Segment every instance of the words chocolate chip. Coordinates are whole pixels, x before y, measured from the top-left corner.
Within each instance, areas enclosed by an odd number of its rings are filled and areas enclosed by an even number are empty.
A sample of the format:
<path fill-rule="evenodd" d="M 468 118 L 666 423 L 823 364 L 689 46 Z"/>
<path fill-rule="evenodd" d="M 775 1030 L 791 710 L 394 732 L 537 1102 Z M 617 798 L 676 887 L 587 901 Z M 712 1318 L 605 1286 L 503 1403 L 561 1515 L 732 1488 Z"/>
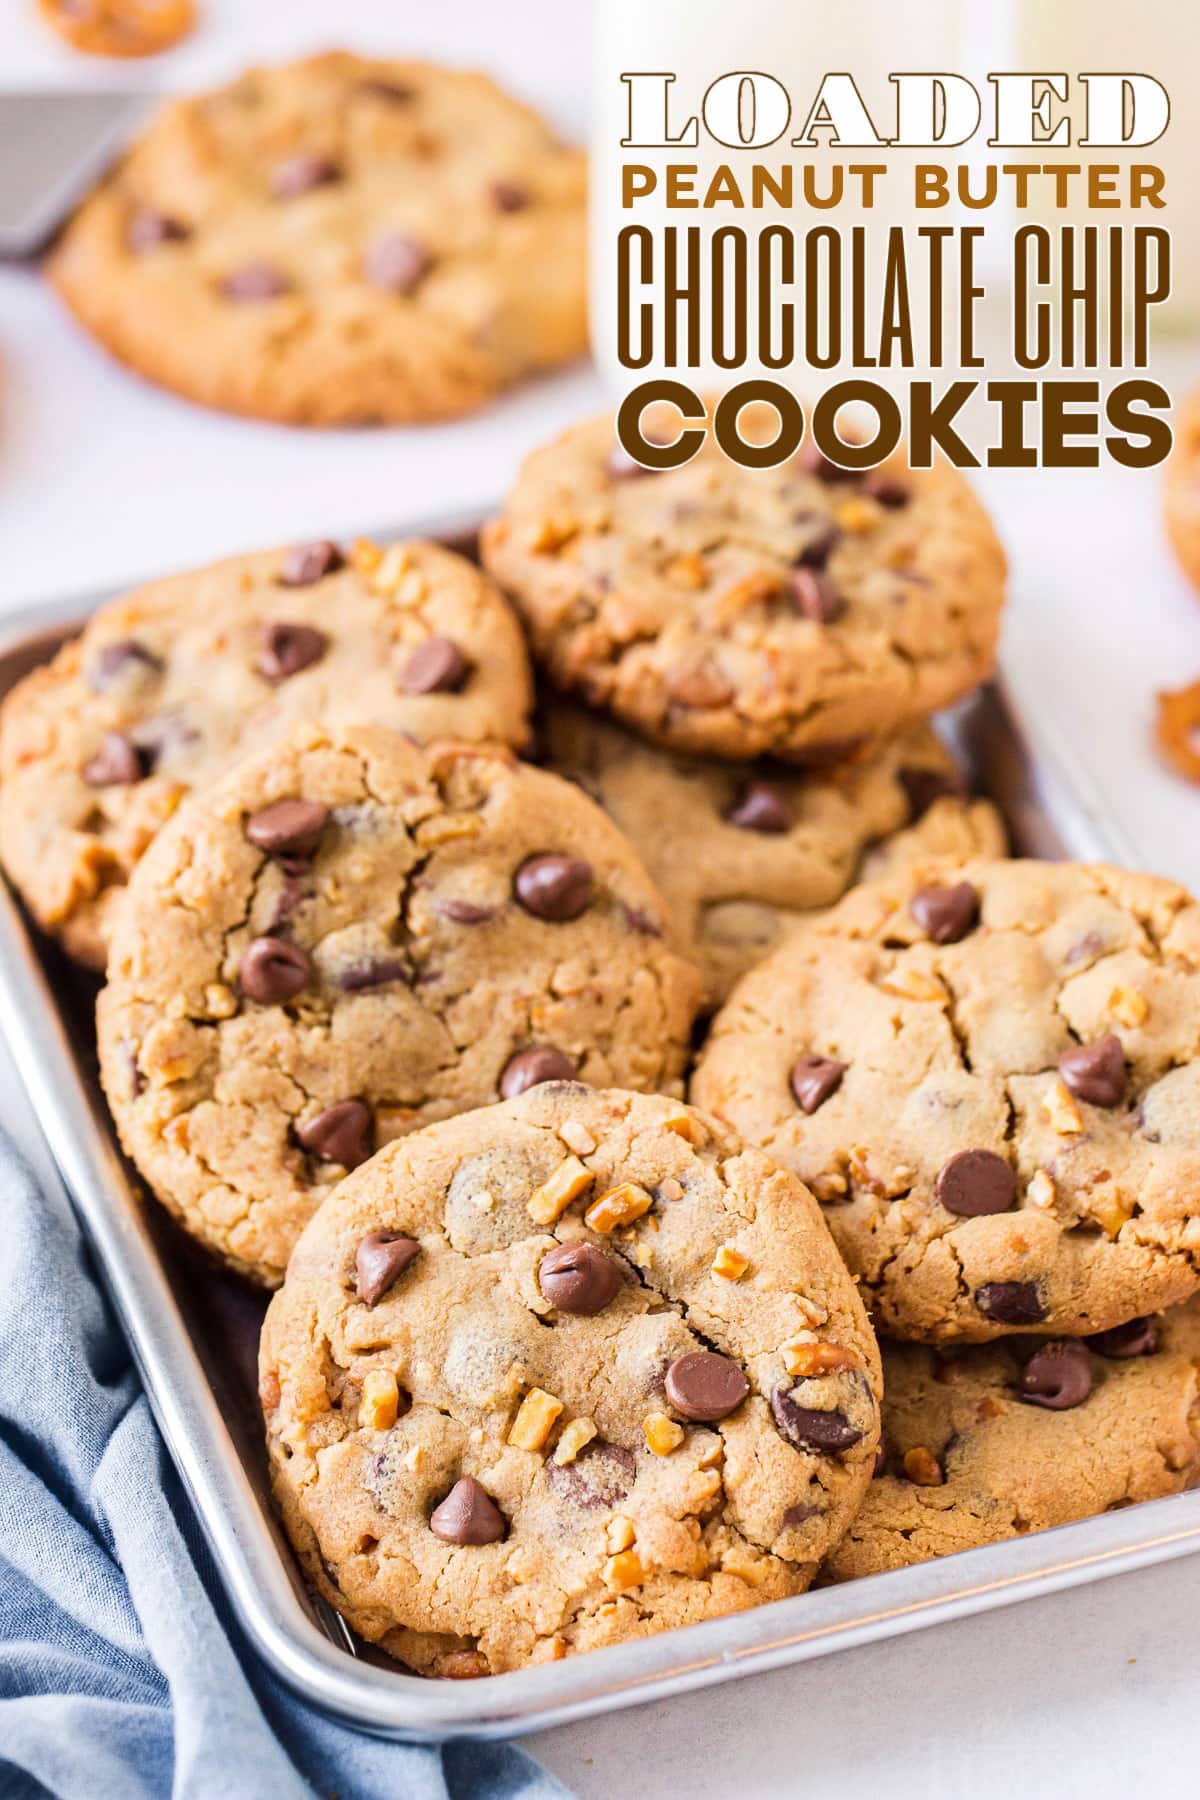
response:
<path fill-rule="evenodd" d="M 1158 1323 L 1150 1317 L 1139 1317 L 1119 1326 L 1091 1336 L 1087 1341 L 1098 1354 L 1113 1360 L 1124 1360 L 1157 1353 L 1160 1343 L 1160 1333 Z"/>
<path fill-rule="evenodd" d="M 563 1052 L 552 1046 L 536 1046 L 518 1052 L 506 1063 L 498 1085 L 500 1096 L 507 1101 L 534 1087 L 548 1081 L 573 1081 L 577 1079 L 577 1070 L 573 1061 Z"/>
<path fill-rule="evenodd" d="M 666 1395 L 673 1407 L 689 1419 L 710 1422 L 720 1420 L 735 1410 L 749 1394 L 749 1384 L 742 1369 L 727 1357 L 708 1351 L 696 1351 L 676 1358 L 667 1369 L 665 1379 Z"/>
<path fill-rule="evenodd" d="M 287 939 L 265 936 L 254 940 L 243 955 L 239 969 L 239 983 L 244 993 L 253 1000 L 263 1004 L 278 1004 L 294 997 L 305 988 L 312 974 L 311 961 L 302 948 Z"/>
<path fill-rule="evenodd" d="M 430 1529 L 438 1538 L 453 1544 L 478 1546 L 498 1541 L 504 1537 L 507 1528 L 504 1516 L 479 1482 L 472 1477 L 462 1477 L 430 1516 Z"/>
<path fill-rule="evenodd" d="M 1092 1392 L 1093 1380 L 1088 1350 L 1081 1342 L 1069 1340 L 1057 1340 L 1042 1347 L 1026 1363 L 1020 1378 L 1021 1398 L 1027 1403 L 1051 1410 L 1067 1410 L 1080 1404 Z"/>
<path fill-rule="evenodd" d="M 471 665 L 456 643 L 446 636 L 432 636 L 415 649 L 398 677 L 398 684 L 402 692 L 416 695 L 438 692 L 456 692 L 463 686 L 470 672 Z"/>
<path fill-rule="evenodd" d="M 397 1232 L 377 1231 L 364 1238 L 359 1245 L 356 1254 L 356 1281 L 358 1297 L 369 1307 L 373 1308 L 420 1253 L 420 1244 L 416 1239 Z"/>
<path fill-rule="evenodd" d="M 1017 1195 L 1015 1171 L 1003 1156 L 989 1150 L 973 1149 L 956 1153 L 941 1167 L 935 1183 L 936 1197 L 946 1210 L 960 1217 L 973 1217 L 1006 1212 L 1015 1206 Z"/>
<path fill-rule="evenodd" d="M 144 675 L 161 672 L 162 661 L 138 640 L 129 639 L 111 643 L 105 646 L 94 656 L 89 664 L 87 677 L 89 686 L 95 691 L 103 692 L 115 685 L 122 677 L 135 671 Z"/>
<path fill-rule="evenodd" d="M 841 1084 L 847 1065 L 839 1061 L 814 1055 L 806 1055 L 797 1059 L 790 1072 L 789 1078 L 792 1091 L 797 1103 L 806 1114 L 812 1114 L 835 1093 Z"/>
<path fill-rule="evenodd" d="M 319 629 L 302 624 L 273 622 L 264 627 L 258 670 L 269 681 L 276 683 L 286 680 L 319 661 L 327 648 L 328 638 Z"/>
<path fill-rule="evenodd" d="M 304 152 L 289 158 L 277 165 L 271 176 L 271 192 L 276 199 L 285 199 L 301 196 L 320 186 L 337 182 L 341 177 L 341 168 L 333 158 L 317 152 Z"/>
<path fill-rule="evenodd" d="M 1019 1326 L 1037 1324 L 1046 1318 L 1046 1309 L 1035 1282 L 994 1282 L 983 1285 L 975 1291 L 974 1299 L 979 1310 L 987 1317 L 1001 1323 Z"/>
<path fill-rule="evenodd" d="M 583 859 L 564 854 L 549 853 L 531 857 L 520 866 L 514 879 L 514 890 L 517 901 L 528 912 L 549 922 L 568 922 L 580 916 L 591 902 L 593 891 L 593 875 L 591 865 Z"/>
<path fill-rule="evenodd" d="M 538 1282 L 544 1296 L 558 1311 L 591 1317 L 600 1312 L 610 1303 L 622 1286 L 622 1279 L 615 1265 L 602 1251 L 586 1242 L 560 1245 L 543 1258 L 538 1270 Z"/>
<path fill-rule="evenodd" d="M 934 942 L 944 945 L 958 942 L 972 930 L 977 921 L 979 912 L 979 895 L 971 884 L 964 882 L 949 886 L 931 885 L 918 890 L 911 899 L 910 910 L 914 919 Z"/>
<path fill-rule="evenodd" d="M 101 787 L 132 784 L 141 780 L 144 772 L 141 758 L 137 749 L 130 739 L 119 733 L 107 733 L 104 738 L 100 749 L 84 764 L 81 773 L 88 786 Z"/>
<path fill-rule="evenodd" d="M 791 829 L 792 819 L 786 802 L 776 789 L 764 782 L 754 781 L 744 787 L 735 803 L 725 814 L 726 821 L 738 827 L 765 833 L 782 833 Z"/>
<path fill-rule="evenodd" d="M 805 1407 L 796 1402 L 790 1390 L 776 1386 L 771 1393 L 771 1410 L 780 1434 L 798 1448 L 805 1448 L 825 1453 L 838 1453 L 850 1448 L 863 1438 L 864 1432 L 853 1425 L 841 1411 L 832 1410 L 826 1411 Z"/>
<path fill-rule="evenodd" d="M 803 617 L 818 624 L 828 624 L 834 622 L 844 610 L 843 600 L 828 575 L 814 568 L 798 566 L 791 570 L 788 578 L 791 596 L 796 607 Z"/>
<path fill-rule="evenodd" d="M 288 276 L 277 268 L 269 264 L 252 262 L 232 271 L 225 276 L 221 284 L 221 291 L 227 298 L 241 302 L 265 301 L 289 293 L 292 284 Z"/>
<path fill-rule="evenodd" d="M 370 1108 L 362 1100 L 353 1099 L 333 1104 L 296 1131 L 301 1145 L 324 1161 L 339 1164 L 348 1169 L 356 1167 L 371 1155 L 373 1147 L 373 1120 Z"/>
<path fill-rule="evenodd" d="M 364 267 L 367 280 L 377 288 L 400 295 L 409 293 L 428 271 L 431 261 L 429 253 L 420 242 L 401 233 L 389 233 L 375 239 L 367 252 Z"/>
<path fill-rule="evenodd" d="M 312 585 L 343 566 L 343 557 L 338 545 L 328 539 L 293 546 L 285 554 L 281 565 L 279 578 L 284 586 L 301 587 Z"/>
<path fill-rule="evenodd" d="M 1106 1108 L 1118 1107 L 1125 1098 L 1127 1080 L 1123 1047 L 1115 1033 L 1108 1033 L 1096 1042 L 1069 1050 L 1059 1059 L 1058 1068 L 1064 1082 L 1073 1095 L 1085 1102 Z"/>
<path fill-rule="evenodd" d="M 298 798 L 282 799 L 248 816 L 245 828 L 246 836 L 255 846 L 271 856 L 290 865 L 306 864 L 314 856 L 329 817 L 329 809 L 322 804 Z"/>

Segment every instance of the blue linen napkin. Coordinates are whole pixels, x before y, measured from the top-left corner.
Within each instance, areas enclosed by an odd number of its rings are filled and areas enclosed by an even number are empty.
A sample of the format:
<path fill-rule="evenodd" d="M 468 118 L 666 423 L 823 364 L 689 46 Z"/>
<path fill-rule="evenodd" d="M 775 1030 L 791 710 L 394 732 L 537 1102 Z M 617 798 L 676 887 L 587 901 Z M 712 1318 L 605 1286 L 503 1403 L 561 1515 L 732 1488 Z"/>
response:
<path fill-rule="evenodd" d="M 53 1795 L 68 1800 L 243 1800 L 387 1797 L 548 1800 L 566 1791 L 519 1750 L 461 1741 L 430 1749 L 386 1743 L 319 1715 L 273 1680 L 240 1642 L 202 1535 L 160 1437 L 111 1309 L 97 1282 L 79 1227 L 57 1180 L 42 1191 L 10 1144 L 0 1136 L 0 1684 L 0 1796 Z"/>

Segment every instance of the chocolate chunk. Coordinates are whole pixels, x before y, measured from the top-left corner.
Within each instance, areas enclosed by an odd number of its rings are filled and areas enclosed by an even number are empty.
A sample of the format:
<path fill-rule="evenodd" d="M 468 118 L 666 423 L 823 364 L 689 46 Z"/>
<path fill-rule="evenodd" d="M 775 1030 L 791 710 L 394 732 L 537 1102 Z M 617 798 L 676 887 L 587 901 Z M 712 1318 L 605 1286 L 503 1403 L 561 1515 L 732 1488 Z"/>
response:
<path fill-rule="evenodd" d="M 243 955 L 239 969 L 239 983 L 244 993 L 253 1000 L 263 1004 L 277 1004 L 293 998 L 305 988 L 312 974 L 311 961 L 303 949 L 285 938 L 266 936 L 254 939 Z"/>
<path fill-rule="evenodd" d="M 297 873 L 312 860 L 329 817 L 329 809 L 322 804 L 298 798 L 287 798 L 274 803 L 250 815 L 246 821 L 245 832 L 251 843 L 286 866 L 292 873 Z"/>
<path fill-rule="evenodd" d="M 376 957 L 351 965 L 338 975 L 338 986 L 344 992 L 351 993 L 371 990 L 398 981 L 407 981 L 410 973 L 408 965 L 401 957 Z"/>
<path fill-rule="evenodd" d="M 975 1303 L 984 1316 L 1001 1323 L 1017 1326 L 1037 1324 L 1046 1318 L 1046 1310 L 1035 1282 L 1006 1281 L 985 1284 L 975 1291 Z"/>
<path fill-rule="evenodd" d="M 887 509 L 896 509 L 904 507 L 910 499 L 909 487 L 898 477 L 880 472 L 869 472 L 864 478 L 862 486 L 863 493 Z"/>
<path fill-rule="evenodd" d="M 135 671 L 141 674 L 160 673 L 163 666 L 162 661 L 143 644 L 134 639 L 115 641 L 103 647 L 89 662 L 87 674 L 88 685 L 96 692 L 104 692 L 113 686 L 125 675 Z"/>
<path fill-rule="evenodd" d="M 145 771 L 137 749 L 131 740 L 123 734 L 112 732 L 106 734 L 99 750 L 84 764 L 81 772 L 85 782 L 91 787 L 101 787 L 133 784 L 141 780 Z"/>
<path fill-rule="evenodd" d="M 430 1517 L 430 1530 L 439 1538 L 451 1544 L 476 1546 L 497 1542 L 505 1536 L 507 1525 L 503 1515 L 479 1482 L 468 1475 L 459 1479 Z"/>
<path fill-rule="evenodd" d="M 390 104 L 408 104 L 416 98 L 417 90 L 413 85 L 376 77 L 371 77 L 363 80 L 358 84 L 359 92 Z"/>
<path fill-rule="evenodd" d="M 740 828 L 766 833 L 783 833 L 790 829 L 793 821 L 787 803 L 777 789 L 762 781 L 750 781 L 743 789 L 733 805 L 724 815 L 727 822 Z"/>
<path fill-rule="evenodd" d="M 844 602 L 829 577 L 821 571 L 810 567 L 798 566 L 789 571 L 788 582 L 793 603 L 804 618 L 819 624 L 829 624 L 836 620 L 844 610 Z"/>
<path fill-rule="evenodd" d="M 371 1109 L 361 1100 L 351 1099 L 333 1104 L 297 1130 L 297 1138 L 302 1147 L 326 1162 L 337 1163 L 351 1170 L 366 1161 L 373 1151 L 374 1124 Z"/>
<path fill-rule="evenodd" d="M 323 632 L 311 626 L 275 621 L 264 627 L 258 666 L 259 673 L 267 680 L 276 684 L 291 677 L 319 661 L 327 649 L 328 639 Z"/>
<path fill-rule="evenodd" d="M 537 1279 L 543 1295 L 556 1310 L 574 1315 L 593 1316 L 609 1305 L 622 1286 L 622 1279 L 614 1263 L 597 1247 L 586 1243 L 563 1244 L 549 1252 L 540 1263 Z"/>
<path fill-rule="evenodd" d="M 935 1193 L 943 1208 L 959 1217 L 974 1217 L 1010 1211 L 1015 1205 L 1017 1197 L 1016 1175 L 1010 1163 L 998 1153 L 983 1149 L 971 1149 L 956 1153 L 941 1168 L 936 1179 Z"/>
<path fill-rule="evenodd" d="M 966 781 L 959 772 L 916 768 L 900 768 L 898 778 L 908 801 L 911 820 L 916 821 L 939 799 L 945 797 L 964 797 L 967 791 Z"/>
<path fill-rule="evenodd" d="M 439 917 L 450 922 L 466 925 L 475 925 L 489 922 L 497 916 L 497 908 L 472 902 L 458 897 L 450 896 L 438 900 L 435 904 L 435 910 Z"/>
<path fill-rule="evenodd" d="M 127 247 L 132 251 L 140 254 L 173 242 L 184 242 L 190 234 L 188 228 L 180 222 L 153 208 L 143 207 L 134 212 L 128 222 L 126 234 Z"/>
<path fill-rule="evenodd" d="M 1059 1059 L 1058 1068 L 1064 1082 L 1073 1095 L 1086 1102 L 1100 1107 L 1111 1108 L 1120 1105 L 1125 1097 L 1127 1081 L 1123 1046 L 1117 1034 L 1109 1033 L 1090 1045 L 1082 1045 L 1067 1052 Z"/>
<path fill-rule="evenodd" d="M 221 283 L 221 291 L 226 298 L 240 302 L 259 302 L 282 296 L 291 290 L 291 281 L 283 272 L 271 265 L 263 263 L 248 263 L 226 275 Z"/>
<path fill-rule="evenodd" d="M 407 294 L 413 290 L 430 268 L 431 260 L 429 253 L 419 241 L 402 233 L 394 232 L 377 237 L 368 250 L 364 265 L 366 278 L 372 286 L 399 295 Z"/>
<path fill-rule="evenodd" d="M 1160 1345 L 1160 1333 L 1158 1323 L 1152 1317 L 1137 1317 L 1122 1325 L 1091 1336 L 1086 1341 L 1096 1353 L 1113 1360 L 1125 1360 L 1156 1353 Z"/>
<path fill-rule="evenodd" d="M 269 923 L 269 929 L 273 931 L 286 922 L 310 894 L 310 886 L 299 871 L 290 871 L 284 866 L 284 876 Z M 306 873 L 309 865 L 304 865 Z"/>
<path fill-rule="evenodd" d="M 947 945 L 961 941 L 974 927 L 979 917 L 979 897 L 975 888 L 966 881 L 950 886 L 931 885 L 920 889 L 913 895 L 910 904 L 911 914 L 917 923 L 936 944 Z"/>
<path fill-rule="evenodd" d="M 791 1088 L 797 1103 L 806 1114 L 812 1114 L 839 1088 L 848 1065 L 837 1060 L 810 1054 L 799 1057 L 791 1069 L 789 1079 Z"/>
<path fill-rule="evenodd" d="M 643 909 L 622 903 L 619 910 L 624 923 L 628 929 L 638 934 L 661 940 L 666 935 L 663 923 Z"/>
<path fill-rule="evenodd" d="M 820 1515 L 822 1509 L 815 1505 L 800 1503 L 787 1508 L 782 1517 L 780 1527 L 780 1531 L 796 1528 L 802 1525 L 812 1518 Z"/>
<path fill-rule="evenodd" d="M 271 193 L 275 199 L 288 199 L 301 196 L 321 186 L 335 183 L 342 178 L 341 166 L 330 156 L 317 152 L 302 152 L 283 161 L 276 166 L 271 177 Z"/>
<path fill-rule="evenodd" d="M 402 1233 L 382 1230 L 369 1234 L 358 1245 L 355 1262 L 357 1295 L 367 1307 L 373 1308 L 419 1254 L 421 1246 L 417 1240 Z"/>
<path fill-rule="evenodd" d="M 580 858 L 560 853 L 547 853 L 528 858 L 517 870 L 513 883 L 516 900 L 529 913 L 548 922 L 568 922 L 580 916 L 590 904 L 593 896 L 593 873 L 590 863 Z"/>
<path fill-rule="evenodd" d="M 286 552 L 281 565 L 279 579 L 283 585 L 291 587 L 310 586 L 342 567 L 344 560 L 339 546 L 330 540 L 319 540 L 293 546 Z"/>
<path fill-rule="evenodd" d="M 827 457 L 810 439 L 803 444 L 797 456 L 797 462 L 804 472 L 827 484 L 833 484 L 855 480 L 858 472 L 844 468 Z"/>
<path fill-rule="evenodd" d="M 1020 1378 L 1021 1399 L 1027 1403 L 1051 1410 L 1067 1410 L 1083 1402 L 1092 1391 L 1093 1381 L 1089 1352 L 1078 1340 L 1057 1340 L 1043 1346 L 1026 1363 Z"/>
<path fill-rule="evenodd" d="M 824 570 L 833 551 L 841 540 L 842 531 L 830 521 L 822 523 L 794 559 L 794 567 L 816 571 Z"/>
<path fill-rule="evenodd" d="M 738 1407 L 749 1393 L 749 1384 L 742 1369 L 729 1358 L 710 1351 L 696 1351 L 677 1357 L 666 1370 L 664 1386 L 667 1398 L 673 1407 L 689 1419 L 711 1422 L 725 1418 Z"/>
<path fill-rule="evenodd" d="M 471 665 L 457 644 L 448 637 L 435 635 L 426 640 L 413 651 L 398 678 L 398 685 L 402 692 L 416 695 L 434 693 L 458 692 L 471 672 Z"/>
<path fill-rule="evenodd" d="M 499 1079 L 498 1090 L 502 1099 L 509 1100 L 534 1087 L 548 1081 L 574 1081 L 578 1078 L 576 1065 L 564 1052 L 552 1046 L 534 1046 L 518 1052 L 506 1064 Z"/>
<path fill-rule="evenodd" d="M 520 184 L 509 180 L 501 179 L 493 182 L 489 191 L 492 202 L 499 211 L 509 213 L 520 211 L 526 208 L 530 202 L 530 195 L 528 189 Z"/>
<path fill-rule="evenodd" d="M 589 1511 L 615 1507 L 626 1498 L 633 1486 L 636 1473 L 636 1459 L 629 1450 L 602 1439 L 594 1439 L 583 1448 L 570 1464 L 560 1465 L 550 1459 L 544 1466 L 546 1476 L 552 1490 L 560 1501 Z"/>
<path fill-rule="evenodd" d="M 865 1433 L 853 1425 L 842 1412 L 834 1410 L 825 1411 L 804 1407 L 796 1402 L 791 1391 L 776 1385 L 771 1394 L 771 1410 L 780 1434 L 795 1446 L 825 1453 L 837 1453 L 848 1449 L 861 1440 Z"/>

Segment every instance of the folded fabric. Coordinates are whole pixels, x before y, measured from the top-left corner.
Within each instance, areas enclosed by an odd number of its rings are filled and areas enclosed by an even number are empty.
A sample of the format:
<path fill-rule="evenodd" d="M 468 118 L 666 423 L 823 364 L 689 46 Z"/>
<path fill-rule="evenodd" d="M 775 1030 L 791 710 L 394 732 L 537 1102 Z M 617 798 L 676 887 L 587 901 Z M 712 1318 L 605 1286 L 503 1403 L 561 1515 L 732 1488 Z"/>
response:
<path fill-rule="evenodd" d="M 0 1137 L 0 1240 L 4 1245 L 0 1301 L 0 1794 L 112 1800 L 296 1797 L 461 1796 L 539 1800 L 565 1791 L 521 1752 L 502 1746 L 458 1742 L 431 1749 L 384 1742 L 322 1716 L 270 1678 L 240 1640 L 199 1528 L 154 1424 L 146 1398 L 70 1207 L 56 1180 L 41 1190 L 8 1141 Z"/>

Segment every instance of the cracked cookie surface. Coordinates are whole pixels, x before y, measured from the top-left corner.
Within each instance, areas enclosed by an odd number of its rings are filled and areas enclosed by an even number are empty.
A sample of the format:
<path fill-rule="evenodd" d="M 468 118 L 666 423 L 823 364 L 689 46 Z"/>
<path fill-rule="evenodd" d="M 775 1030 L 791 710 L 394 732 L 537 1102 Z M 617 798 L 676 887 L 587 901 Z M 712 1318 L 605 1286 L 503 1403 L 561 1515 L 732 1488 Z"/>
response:
<path fill-rule="evenodd" d="M 347 425 L 440 419 L 473 409 L 523 376 L 580 356 L 586 347 L 585 166 L 581 152 L 563 145 L 538 116 L 479 73 L 334 53 L 287 65 L 251 70 L 225 89 L 165 104 L 126 157 L 75 214 L 49 261 L 50 278 L 77 317 L 113 354 L 146 377 L 209 406 L 289 423 Z"/>
<path fill-rule="evenodd" d="M 242 764 L 180 808 L 137 867 L 120 917 L 97 1015 L 103 1083 L 126 1150 L 159 1197 L 192 1233 L 253 1279 L 276 1285 L 301 1227 L 343 1174 L 391 1139 L 556 1074 L 637 1089 L 669 1088 L 681 1078 L 699 986 L 697 972 L 669 947 L 664 905 L 627 842 L 582 792 L 493 748 L 441 743 L 424 750 L 390 730 L 302 727 L 290 741 Z"/>
<path fill-rule="evenodd" d="M 801 761 L 895 733 L 961 696 L 990 672 L 1003 596 L 1004 557 L 986 514 L 961 476 L 947 467 L 911 472 L 898 460 L 849 479 L 805 451 L 775 471 L 741 470 L 709 439 L 696 457 L 679 470 L 649 474 L 615 451 L 610 419 L 580 425 L 528 458 L 502 512 L 483 532 L 484 560 L 521 607 L 538 654 L 560 685 L 609 710 L 649 738 L 691 753 L 743 759 L 766 755 Z"/>
<path fill-rule="evenodd" d="M 882 1343 L 885 1385 L 883 1463 L 850 1530 L 824 1566 L 822 1580 L 847 1580 L 917 1563 L 1181 1492 L 1200 1481 L 1200 1302 L 1193 1300 L 1154 1319 L 1139 1320 L 1093 1340 L 1009 1339 L 946 1353 L 913 1344 Z"/>
<path fill-rule="evenodd" d="M 131 869 L 186 793 L 213 780 L 237 757 L 269 744 L 301 720 L 389 724 L 423 739 L 451 737 L 521 746 L 527 735 L 532 686 L 519 628 L 501 594 L 468 560 L 431 543 L 408 541 L 385 549 L 363 541 L 346 550 L 324 541 L 246 556 L 148 584 L 99 609 L 80 636 L 14 688 L 0 712 L 0 844 L 6 869 L 37 919 L 78 959 L 102 970 L 113 920 Z"/>
<path fill-rule="evenodd" d="M 801 1592 L 850 1521 L 869 1480 L 878 1441 L 878 1354 L 860 1301 L 809 1195 L 795 1178 L 679 1102 L 553 1083 L 391 1145 L 342 1184 L 305 1231 L 265 1322 L 259 1366 L 273 1482 L 288 1532 L 314 1585 L 364 1635 L 424 1674 L 482 1675 L 541 1662 Z"/>
<path fill-rule="evenodd" d="M 693 1079 L 692 1096 L 810 1184 L 883 1332 L 928 1341 L 985 1340 L 1019 1330 L 1085 1335 L 1188 1298 L 1200 1277 L 1200 908 L 1172 882 L 1097 865 L 1015 862 L 932 864 L 855 892 L 747 976 L 718 1017 Z"/>
<path fill-rule="evenodd" d="M 580 783 L 635 844 L 669 906 L 679 946 L 705 973 L 705 1007 L 720 1005 L 740 977 L 784 940 L 805 913 L 835 903 L 861 871 L 865 851 L 869 871 L 881 873 L 929 855 L 1001 856 L 1007 847 L 1004 827 L 994 805 L 969 800 L 950 754 L 927 726 L 918 727 L 869 755 L 825 770 L 801 771 L 773 763 L 746 768 L 651 748 L 609 720 L 553 698 L 544 709 L 539 735 L 545 766 Z"/>

